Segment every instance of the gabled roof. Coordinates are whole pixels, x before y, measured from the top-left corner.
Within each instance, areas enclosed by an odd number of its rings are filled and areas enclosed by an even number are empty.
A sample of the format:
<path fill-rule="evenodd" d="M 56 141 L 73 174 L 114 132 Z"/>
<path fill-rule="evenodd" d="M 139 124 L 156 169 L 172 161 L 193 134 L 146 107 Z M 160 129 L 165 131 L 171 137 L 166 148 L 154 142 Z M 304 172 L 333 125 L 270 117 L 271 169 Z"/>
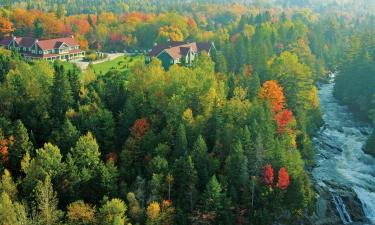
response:
<path fill-rule="evenodd" d="M 183 43 L 185 42 L 169 42 L 167 43 L 159 44 L 154 47 L 148 55 L 151 57 L 156 57 L 158 55 L 163 51 L 168 48 L 175 47 L 181 45 L 185 44 Z"/>
<path fill-rule="evenodd" d="M 200 53 L 203 51 L 209 52 L 213 44 L 209 42 L 205 43 L 200 43 L 194 42 L 190 43 L 182 42 L 169 42 L 169 43 L 157 45 L 152 50 L 148 55 L 151 57 L 156 57 L 163 52 L 165 52 L 169 54 L 174 60 L 181 58 L 181 56 L 186 56 L 190 50 L 194 51 L 192 52 Z"/>
<path fill-rule="evenodd" d="M 180 47 L 180 54 L 183 56 L 187 56 L 187 55 L 191 49 L 190 45 L 189 47 Z"/>
<path fill-rule="evenodd" d="M 13 39 L 12 37 L 7 37 L 3 38 L 0 42 L 0 45 L 3 46 L 8 46 Z"/>
<path fill-rule="evenodd" d="M 17 44 L 21 47 L 26 47 L 28 48 L 32 47 L 34 43 L 37 43 L 39 47 L 43 50 L 49 50 L 61 47 L 64 43 L 70 46 L 75 46 L 79 45 L 74 39 L 73 37 L 58 38 L 54 39 L 43 40 L 39 40 L 35 38 L 29 37 L 16 37 L 15 40 Z M 5 37 L 4 39 L 0 41 L 0 45 L 4 46 L 8 46 L 14 38 L 15 37 Z"/>
<path fill-rule="evenodd" d="M 65 38 L 61 38 L 45 40 L 39 40 L 38 42 L 38 46 L 43 50 L 49 50 L 53 49 L 58 48 L 64 43 L 65 43 L 70 46 L 75 46 L 79 45 L 74 39 L 73 37 L 67 37 Z"/>
<path fill-rule="evenodd" d="M 16 43 L 20 46 L 29 48 L 32 47 L 33 44 L 35 43 L 36 39 L 31 37 L 20 37 L 15 39 Z"/>

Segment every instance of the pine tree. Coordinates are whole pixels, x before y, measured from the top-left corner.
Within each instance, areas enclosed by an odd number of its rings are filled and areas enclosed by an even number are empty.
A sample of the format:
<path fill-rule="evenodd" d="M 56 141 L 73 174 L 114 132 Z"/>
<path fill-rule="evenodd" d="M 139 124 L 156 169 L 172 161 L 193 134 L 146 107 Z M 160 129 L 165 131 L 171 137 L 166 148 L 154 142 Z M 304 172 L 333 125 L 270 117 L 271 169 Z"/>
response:
<path fill-rule="evenodd" d="M 230 152 L 225 162 L 225 173 L 228 180 L 230 194 L 235 202 L 240 202 L 243 192 L 246 188 L 249 177 L 248 165 L 248 161 L 243 151 L 242 144 L 238 141 L 233 147 Z"/>
<path fill-rule="evenodd" d="M 186 155 L 181 157 L 175 161 L 173 170 L 174 176 L 174 189 L 176 204 L 179 207 L 177 211 L 178 213 L 178 218 L 181 219 L 181 223 L 186 224 L 188 223 L 187 217 L 187 213 L 191 213 L 193 209 L 196 198 L 196 191 L 197 173 L 194 167 L 193 161 L 190 156 Z"/>
<path fill-rule="evenodd" d="M 59 65 L 56 63 L 54 67 L 55 67 L 55 75 L 51 92 L 52 93 L 51 100 L 51 114 L 52 118 L 56 119 L 58 123 L 62 123 L 64 120 L 66 111 L 71 107 L 73 102 L 72 91 L 67 75 L 65 74 L 63 65 Z"/>
<path fill-rule="evenodd" d="M 193 148 L 192 156 L 197 172 L 199 183 L 199 188 L 202 190 L 205 186 L 207 183 L 209 179 L 209 165 L 208 150 L 205 142 L 202 136 L 200 135 L 197 140 Z"/>
<path fill-rule="evenodd" d="M 73 125 L 69 119 L 65 119 L 64 123 L 63 123 L 59 129 L 52 131 L 51 136 L 50 138 L 52 143 L 60 147 L 61 151 L 64 156 L 67 154 L 69 149 L 75 145 L 78 140 L 80 136 L 80 134 L 76 127 Z"/>
<path fill-rule="evenodd" d="M 188 145 L 187 141 L 186 132 L 185 126 L 181 123 L 179 126 L 177 131 L 175 144 L 174 153 L 175 158 L 182 157 L 180 156 L 185 156 L 188 152 Z"/>
<path fill-rule="evenodd" d="M 69 70 L 68 73 L 68 78 L 72 93 L 74 104 L 78 104 L 79 100 L 80 100 L 80 96 L 81 84 L 79 70 L 77 67 L 74 67 L 73 70 Z M 89 18 L 91 18 L 90 15 Z"/>
<path fill-rule="evenodd" d="M 223 191 L 221 185 L 218 181 L 216 177 L 217 176 L 213 176 L 209 182 L 207 183 L 206 188 L 203 194 L 202 200 L 203 204 L 203 209 L 205 213 L 209 213 L 212 212 L 215 214 L 215 218 L 219 221 L 220 215 L 222 212 L 224 205 L 224 197 L 225 197 L 222 192 Z"/>
<path fill-rule="evenodd" d="M 9 162 L 9 168 L 13 174 L 19 174 L 20 171 L 21 161 L 23 157 L 27 152 L 31 154 L 33 153 L 33 146 L 29 138 L 28 132 L 21 120 L 17 120 L 14 125 L 13 128 L 12 134 L 13 138 L 13 142 L 14 143 L 9 146 L 9 153 L 8 157 L 9 159 L 8 164 Z"/>

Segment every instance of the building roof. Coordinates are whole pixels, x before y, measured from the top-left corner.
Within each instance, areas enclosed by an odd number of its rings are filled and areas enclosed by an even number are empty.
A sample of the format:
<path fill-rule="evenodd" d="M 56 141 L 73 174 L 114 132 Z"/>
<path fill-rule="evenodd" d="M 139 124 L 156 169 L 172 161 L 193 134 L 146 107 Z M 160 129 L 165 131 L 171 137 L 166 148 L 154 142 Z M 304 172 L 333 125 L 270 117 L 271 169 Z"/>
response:
<path fill-rule="evenodd" d="M 65 37 L 67 38 L 62 38 L 43 40 L 39 40 L 38 43 L 39 47 L 44 50 L 48 50 L 58 48 L 64 43 L 65 43 L 70 46 L 75 46 L 79 45 L 75 40 L 73 37 Z"/>
<path fill-rule="evenodd" d="M 39 47 L 43 50 L 49 50 L 53 49 L 58 48 L 65 43 L 70 46 L 75 46 L 79 45 L 75 40 L 73 37 L 58 38 L 54 39 L 40 40 L 30 37 L 5 37 L 4 39 L 0 41 L 0 45 L 4 46 L 8 46 L 14 38 L 18 46 L 30 48 L 33 44 L 37 42 Z"/>
<path fill-rule="evenodd" d="M 168 48 L 175 47 L 181 45 L 185 44 L 183 43 L 185 42 L 171 42 L 167 43 L 159 44 L 155 46 L 154 47 L 149 54 L 150 57 L 156 57 L 158 55 L 164 50 Z"/>
<path fill-rule="evenodd" d="M 10 42 L 11 42 L 13 38 L 11 37 L 7 37 L 3 38 L 0 42 L 0 45 L 3 46 L 8 46 Z"/>
<path fill-rule="evenodd" d="M 151 57 L 157 57 L 160 53 L 165 52 L 171 56 L 174 60 L 181 58 L 181 56 L 186 56 L 190 50 L 194 52 L 199 53 L 203 51 L 209 52 L 213 44 L 209 42 L 205 43 L 201 43 L 193 42 L 189 43 L 183 42 L 169 42 L 169 43 L 157 45 L 152 50 L 148 55 Z"/>
<path fill-rule="evenodd" d="M 36 39 L 31 37 L 17 37 L 15 40 L 18 45 L 24 47 L 30 48 L 34 44 Z"/>

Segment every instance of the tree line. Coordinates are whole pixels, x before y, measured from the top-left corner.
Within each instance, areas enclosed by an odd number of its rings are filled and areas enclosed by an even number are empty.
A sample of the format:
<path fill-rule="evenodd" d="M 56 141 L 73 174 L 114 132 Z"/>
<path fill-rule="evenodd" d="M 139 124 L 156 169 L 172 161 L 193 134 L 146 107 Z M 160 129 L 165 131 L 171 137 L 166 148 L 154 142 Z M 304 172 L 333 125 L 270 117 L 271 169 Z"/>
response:
<path fill-rule="evenodd" d="M 157 58 L 147 65 L 139 61 L 126 71 L 112 70 L 105 74 L 96 74 L 91 67 L 81 72 L 77 67 L 67 68 L 60 62 L 51 63 L 40 61 L 24 62 L 16 52 L 0 49 L 0 154 L 1 158 L 0 207 L 0 220 L 5 224 L 178 224 L 272 224 L 276 222 L 288 224 L 307 223 L 307 218 L 314 208 L 315 194 L 307 171 L 314 165 L 314 154 L 311 138 L 322 122 L 316 85 L 326 79 L 327 72 L 336 68 L 352 27 L 352 21 L 342 17 L 319 18 L 311 12 L 297 11 L 290 14 L 265 12 L 257 14 L 246 14 L 213 31 L 210 24 L 201 29 L 214 35 L 216 48 L 209 55 L 203 52 L 190 67 L 171 66 L 166 72 Z M 363 21 L 356 27 L 364 27 L 370 23 Z M 113 27 L 121 26 L 114 22 Z"/>

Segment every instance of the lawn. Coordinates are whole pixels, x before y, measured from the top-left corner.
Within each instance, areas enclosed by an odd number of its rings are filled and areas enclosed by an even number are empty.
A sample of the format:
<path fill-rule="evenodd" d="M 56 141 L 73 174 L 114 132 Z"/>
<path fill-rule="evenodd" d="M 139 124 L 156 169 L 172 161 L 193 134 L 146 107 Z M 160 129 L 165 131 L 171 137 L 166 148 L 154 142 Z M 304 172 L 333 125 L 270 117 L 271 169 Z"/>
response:
<path fill-rule="evenodd" d="M 118 57 L 113 60 L 100 63 L 96 64 L 93 64 L 92 67 L 94 70 L 96 74 L 104 74 L 113 69 L 121 71 L 125 71 L 129 69 L 129 67 L 137 61 L 142 60 L 144 60 L 142 56 L 130 57 L 132 56 L 121 56 L 119 57 Z"/>

